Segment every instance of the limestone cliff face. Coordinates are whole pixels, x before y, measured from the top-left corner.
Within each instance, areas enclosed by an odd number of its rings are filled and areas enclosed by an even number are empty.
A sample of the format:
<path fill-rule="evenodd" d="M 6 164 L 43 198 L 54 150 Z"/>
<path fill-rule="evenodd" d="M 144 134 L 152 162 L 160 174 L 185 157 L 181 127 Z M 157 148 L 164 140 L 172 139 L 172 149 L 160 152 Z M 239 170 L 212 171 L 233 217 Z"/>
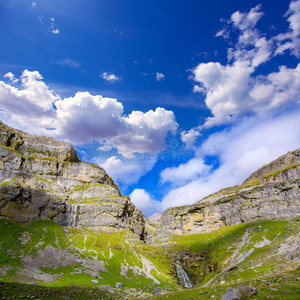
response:
<path fill-rule="evenodd" d="M 128 228 L 143 238 L 145 223 L 145 217 L 132 203 L 128 197 L 122 196 L 118 188 L 102 168 L 94 164 L 81 162 L 74 147 L 68 143 L 57 141 L 51 138 L 29 134 L 9 127 L 0 122 L 0 216 L 19 222 L 27 222 L 33 220 L 52 220 L 63 226 L 83 227 L 90 230 L 103 231 L 115 231 Z"/>
<path fill-rule="evenodd" d="M 290 152 L 255 172 L 241 185 L 223 189 L 218 192 L 206 197 L 197 203 L 190 205 L 179 207 L 169 208 L 164 212 L 160 226 L 152 238 L 153 242 L 163 242 L 169 236 L 175 234 L 180 235 L 211 232 L 223 226 L 227 226 L 262 219 L 292 218 L 300 213 L 300 149 Z"/>

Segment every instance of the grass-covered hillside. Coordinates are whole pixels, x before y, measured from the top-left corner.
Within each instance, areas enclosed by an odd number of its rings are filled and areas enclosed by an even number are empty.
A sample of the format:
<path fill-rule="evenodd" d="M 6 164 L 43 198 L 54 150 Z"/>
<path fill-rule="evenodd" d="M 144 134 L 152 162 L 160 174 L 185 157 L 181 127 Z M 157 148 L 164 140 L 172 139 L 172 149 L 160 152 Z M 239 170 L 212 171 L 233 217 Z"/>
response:
<path fill-rule="evenodd" d="M 293 221 L 261 221 L 248 224 L 242 224 L 221 228 L 213 233 L 178 236 L 172 238 L 174 244 L 170 248 L 173 253 L 178 253 L 174 257 L 179 261 L 196 284 L 196 288 L 189 290 L 172 293 L 167 297 L 171 299 L 209 299 L 213 298 L 220 299 L 225 293 L 228 287 L 237 287 L 241 284 L 250 285 L 258 289 L 258 294 L 251 297 L 251 299 L 300 299 L 300 218 L 296 217 Z M 167 299 L 166 296 L 161 296 L 156 299 Z"/>
<path fill-rule="evenodd" d="M 261 221 L 254 223 L 224 227 L 212 233 L 183 236 L 175 236 L 170 239 L 170 245 L 162 247 L 149 245 L 142 242 L 129 230 L 112 233 L 107 233 L 82 230 L 68 230 L 50 221 L 34 221 L 25 226 L 0 218 L 0 299 L 12 297 L 16 299 L 84 299 L 145 299 L 153 297 L 157 299 L 212 299 L 220 299 L 228 287 L 236 287 L 241 284 L 253 285 L 260 292 L 250 299 L 299 299 L 300 293 L 300 217 L 290 221 Z M 194 285 L 194 289 L 182 290 L 178 284 L 174 262 L 181 264 L 189 275 Z M 153 295 L 153 290 L 159 286 L 166 294 L 157 296 Z M 117 283 L 123 283 L 123 287 L 115 288 Z"/>
<path fill-rule="evenodd" d="M 166 290 L 174 290 L 177 284 L 174 266 L 171 256 L 165 249 L 148 245 L 140 241 L 138 237 L 129 230 L 112 233 L 89 231 L 77 229 L 73 230 L 68 230 L 51 221 L 34 221 L 26 225 L 14 223 L 5 219 L 0 219 L 0 281 L 5 282 L 20 282 L 49 287 L 63 287 L 73 285 L 91 288 L 111 289 L 107 286 L 115 288 L 117 282 L 125 285 L 119 289 L 130 294 L 136 294 L 135 288 L 142 292 L 141 299 L 152 294 L 152 290 L 156 287 L 162 287 Z"/>

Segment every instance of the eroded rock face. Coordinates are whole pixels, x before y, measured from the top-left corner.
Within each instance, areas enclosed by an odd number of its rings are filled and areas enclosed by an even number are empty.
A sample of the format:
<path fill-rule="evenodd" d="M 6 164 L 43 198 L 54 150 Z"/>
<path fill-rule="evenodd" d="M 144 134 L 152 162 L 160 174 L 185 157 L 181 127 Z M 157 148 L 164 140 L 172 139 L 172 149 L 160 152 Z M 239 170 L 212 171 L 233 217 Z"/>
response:
<path fill-rule="evenodd" d="M 170 208 L 164 212 L 160 226 L 152 238 L 152 242 L 162 242 L 167 241 L 166 237 L 175 234 L 179 235 L 211 232 L 223 226 L 228 226 L 240 223 L 247 223 L 255 220 L 264 219 L 293 218 L 300 213 L 300 149 L 297 149 L 267 165 L 251 175 L 242 185 L 224 189 L 207 197 L 192 205 Z"/>
<path fill-rule="evenodd" d="M 91 230 L 110 232 L 128 228 L 144 239 L 145 217 L 133 204 L 128 197 L 122 196 L 117 186 L 101 167 L 97 165 L 80 161 L 73 146 L 64 142 L 59 142 L 51 138 L 27 134 L 21 131 L 13 129 L 0 122 L 1 136 L 0 134 L 0 216 L 19 222 L 27 222 L 33 220 L 52 220 L 63 226 L 82 227 Z"/>
<path fill-rule="evenodd" d="M 74 162 L 79 162 L 80 160 L 76 153 L 75 148 L 70 144 L 66 142 L 58 141 L 50 137 L 41 136 L 37 135 L 33 135 L 10 127 L 6 125 L 0 121 L 0 145 L 12 148 L 13 149 L 22 152 L 24 156 L 27 155 L 32 155 L 36 157 L 51 157 L 55 158 L 59 161 Z"/>

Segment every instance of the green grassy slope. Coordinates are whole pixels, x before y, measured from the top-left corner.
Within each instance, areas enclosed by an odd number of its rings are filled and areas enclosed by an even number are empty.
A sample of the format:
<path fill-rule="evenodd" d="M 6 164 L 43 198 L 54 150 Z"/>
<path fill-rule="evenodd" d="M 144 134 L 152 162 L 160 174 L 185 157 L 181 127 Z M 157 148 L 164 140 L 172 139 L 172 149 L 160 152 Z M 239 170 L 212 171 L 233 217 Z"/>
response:
<path fill-rule="evenodd" d="M 84 287 L 95 288 L 106 286 L 115 287 L 116 283 L 120 282 L 124 284 L 123 290 L 140 288 L 146 294 L 158 286 L 170 291 L 178 286 L 173 262 L 171 257 L 167 251 L 161 248 L 145 244 L 138 239 L 129 229 L 119 232 L 109 233 L 80 230 L 68 230 L 50 221 L 34 221 L 26 225 L 19 224 L 0 218 L 0 280 L 4 282 L 21 282 L 41 285 L 49 287 L 62 287 L 72 285 L 79 285 Z"/>
<path fill-rule="evenodd" d="M 167 294 L 155 297 L 155 299 L 210 299 L 214 295 L 219 300 L 229 286 L 236 287 L 241 284 L 251 285 L 259 289 L 259 294 L 251 297 L 251 299 L 298 299 L 300 295 L 300 217 L 290 221 L 266 221 L 223 227 L 213 233 L 171 237 L 171 246 L 165 247 L 154 246 L 143 243 L 129 230 L 111 233 L 89 231 L 78 229 L 68 230 L 52 222 L 35 221 L 26 225 L 18 224 L 0 218 L 0 298 L 8 295 L 25 296 L 24 289 L 39 299 L 62 299 L 68 293 L 71 299 L 129 299 L 145 299 L 153 297 L 152 291 L 156 287 L 161 287 Z M 193 281 L 194 289 L 182 290 L 178 285 L 173 260 L 179 260 Z M 114 287 L 117 282 L 122 282 L 124 287 L 112 291 L 108 286 Z M 27 283 L 26 288 L 20 288 L 17 282 Z M 73 289 L 74 284 L 82 288 Z"/>

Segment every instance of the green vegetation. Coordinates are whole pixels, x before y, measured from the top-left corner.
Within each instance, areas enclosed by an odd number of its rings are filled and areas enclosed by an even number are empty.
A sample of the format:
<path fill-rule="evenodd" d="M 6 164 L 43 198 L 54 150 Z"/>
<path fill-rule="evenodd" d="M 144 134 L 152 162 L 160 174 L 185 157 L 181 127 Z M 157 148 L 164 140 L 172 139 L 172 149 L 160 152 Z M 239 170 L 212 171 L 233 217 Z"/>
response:
<path fill-rule="evenodd" d="M 120 299 L 120 294 L 111 294 L 104 289 L 92 288 L 86 288 L 78 286 L 72 286 L 56 288 L 48 288 L 40 286 L 20 284 L 18 283 L 10 283 L 0 282 L 0 298 L 3 299 L 38 299 L 36 298 L 47 300 L 68 299 L 81 300 L 104 299 Z"/>
<path fill-rule="evenodd" d="M 107 185 L 101 184 L 94 184 L 84 183 L 79 184 L 81 185 L 71 186 L 71 190 L 72 192 L 77 191 L 84 191 L 94 187 L 100 186 L 106 188 L 110 188 L 112 187 Z"/>
<path fill-rule="evenodd" d="M 211 233 L 171 237 L 170 246 L 164 248 L 143 243 L 129 230 L 109 233 L 90 231 L 77 228 L 66 229 L 50 221 L 33 221 L 25 226 L 0 218 L 0 278 L 2 282 L 0 297 L 8 297 L 16 287 L 16 297 L 34 295 L 40 299 L 62 299 L 63 295 L 70 294 L 72 299 L 114 299 L 123 299 L 121 295 L 131 288 L 139 289 L 145 287 L 144 293 L 151 293 L 154 288 L 158 286 L 169 293 L 154 299 L 199 299 L 199 293 L 206 291 L 206 294 L 201 295 L 201 299 L 211 299 L 212 294 L 219 300 L 229 286 L 236 287 L 241 284 L 251 285 L 259 289 L 260 294 L 250 298 L 253 299 L 295 299 L 300 289 L 300 282 L 295 279 L 300 276 L 300 269 L 298 268 L 299 252 L 293 257 L 293 245 L 300 233 L 299 221 L 300 216 L 290 221 L 261 221 L 248 224 L 239 224 L 228 227 L 223 227 Z M 201 278 L 192 290 L 181 290 L 178 285 L 172 254 L 182 253 L 182 265 L 194 281 L 196 277 Z M 24 261 L 24 257 L 35 260 L 40 257 L 39 275 L 50 276 L 48 282 L 28 276 L 19 271 L 28 267 Z M 100 286 L 109 286 L 114 287 L 117 282 L 122 282 L 125 287 L 118 290 L 121 294 L 110 294 L 98 288 Z M 50 247 L 56 256 L 65 255 L 52 266 L 45 264 Z M 4 282 L 21 281 L 29 283 L 35 282 L 44 287 L 30 285 L 19 289 L 20 285 L 4 283 Z M 82 286 L 75 295 L 72 285 Z M 92 276 L 93 272 L 98 274 L 95 283 Z M 201 260 L 194 259 L 203 255 Z M 271 290 L 272 286 L 279 291 Z M 67 257 L 70 262 L 64 262 Z"/>
<path fill-rule="evenodd" d="M 58 162 L 63 164 L 67 164 L 71 162 L 64 161 L 60 161 L 56 159 L 58 158 L 48 157 L 41 157 L 30 155 L 26 155 L 22 156 L 23 159 L 36 160 L 46 160 Z"/>
<path fill-rule="evenodd" d="M 296 167 L 300 166 L 300 165 L 298 162 L 297 164 L 289 165 L 288 167 L 284 168 L 272 173 L 265 175 L 264 178 L 274 177 L 273 178 L 275 179 L 276 178 L 278 174 L 282 173 L 290 169 L 296 168 Z"/>
<path fill-rule="evenodd" d="M 184 250 L 184 255 L 191 254 L 203 253 L 205 257 L 196 268 L 192 258 L 185 260 L 184 265 L 191 278 L 199 275 L 199 271 L 203 271 L 204 267 L 211 266 L 210 272 L 207 272 L 203 281 L 198 285 L 199 289 L 176 293 L 168 296 L 172 299 L 196 299 L 200 292 L 204 290 L 209 292 L 202 299 L 209 299 L 213 294 L 217 298 L 224 294 L 228 286 L 237 286 L 242 283 L 251 284 L 256 287 L 262 289 L 260 296 L 253 297 L 253 299 L 266 299 L 261 296 L 271 295 L 269 299 L 298 299 L 293 297 L 300 291 L 300 282 L 295 279 L 299 274 L 299 270 L 297 262 L 299 258 L 299 251 L 293 252 L 300 233 L 299 220 L 299 216 L 290 221 L 284 220 L 280 221 L 260 221 L 248 224 L 240 224 L 228 227 L 223 227 L 218 230 L 211 233 L 190 235 L 186 236 L 177 236 L 172 238 L 174 245 L 169 249 L 173 252 L 177 253 Z M 291 285 L 287 287 L 286 284 L 277 284 L 277 279 L 289 272 L 294 275 L 290 281 Z M 283 293 L 284 290 L 288 294 L 279 294 L 271 290 L 269 286 L 263 281 L 266 279 L 276 283 L 274 287 Z M 225 287 L 220 294 L 220 288 L 224 286 Z M 161 296 L 156 299 L 166 299 Z M 261 284 L 257 283 L 261 280 Z M 278 298 L 272 298 L 274 296 Z"/>
<path fill-rule="evenodd" d="M 241 297 L 241 300 L 251 299 L 252 300 L 270 299 L 279 300 L 294 300 L 299 299 L 300 289 L 300 283 L 295 279 L 300 276 L 300 268 L 284 272 L 279 275 L 267 276 L 260 280 L 249 280 L 243 281 L 243 284 L 249 285 L 255 287 L 258 291 L 257 295 L 253 295 L 249 298 Z M 215 296 L 214 299 L 220 299 L 225 294 L 228 287 L 236 288 L 241 284 L 236 282 L 231 284 L 218 285 L 207 287 L 199 287 L 188 290 L 183 290 L 169 293 L 165 295 L 155 297 L 152 299 L 161 300 L 169 299 L 178 300 L 184 300 L 188 299 L 193 300 L 199 299 L 204 300 L 212 299 L 212 296 Z"/>
<path fill-rule="evenodd" d="M 0 147 L 4 148 L 8 150 L 13 151 L 17 153 L 22 156 L 24 154 L 22 152 L 18 151 L 13 148 L 7 147 L 8 146 L 3 146 L 1 145 Z"/>
<path fill-rule="evenodd" d="M 141 284 L 148 290 L 152 290 L 156 285 L 161 285 L 170 290 L 174 289 L 177 285 L 173 262 L 169 253 L 161 248 L 145 244 L 139 240 L 137 236 L 129 230 L 109 233 L 89 231 L 81 229 L 64 229 L 56 223 L 48 221 L 33 221 L 25 226 L 0 218 L 0 242 L 2 246 L 0 252 L 0 269 L 5 270 L 0 275 L 1 281 L 20 281 L 31 283 L 33 279 L 20 271 L 28 267 L 22 258 L 27 257 L 28 261 L 34 260 L 40 265 L 38 275 L 43 274 L 54 278 L 46 282 L 41 279 L 34 280 L 39 284 L 49 287 L 62 287 L 74 284 L 89 287 L 96 287 L 100 285 L 107 285 L 114 286 L 118 282 L 122 282 L 126 288 L 140 288 Z M 56 266 L 48 267 L 46 262 L 51 259 L 52 252 L 57 258 Z M 93 283 L 92 273 L 98 273 L 97 283 Z M 69 263 L 64 264 L 65 258 L 71 259 Z M 101 266 L 97 271 L 94 266 Z M 63 255 L 60 261 L 59 255 Z"/>

